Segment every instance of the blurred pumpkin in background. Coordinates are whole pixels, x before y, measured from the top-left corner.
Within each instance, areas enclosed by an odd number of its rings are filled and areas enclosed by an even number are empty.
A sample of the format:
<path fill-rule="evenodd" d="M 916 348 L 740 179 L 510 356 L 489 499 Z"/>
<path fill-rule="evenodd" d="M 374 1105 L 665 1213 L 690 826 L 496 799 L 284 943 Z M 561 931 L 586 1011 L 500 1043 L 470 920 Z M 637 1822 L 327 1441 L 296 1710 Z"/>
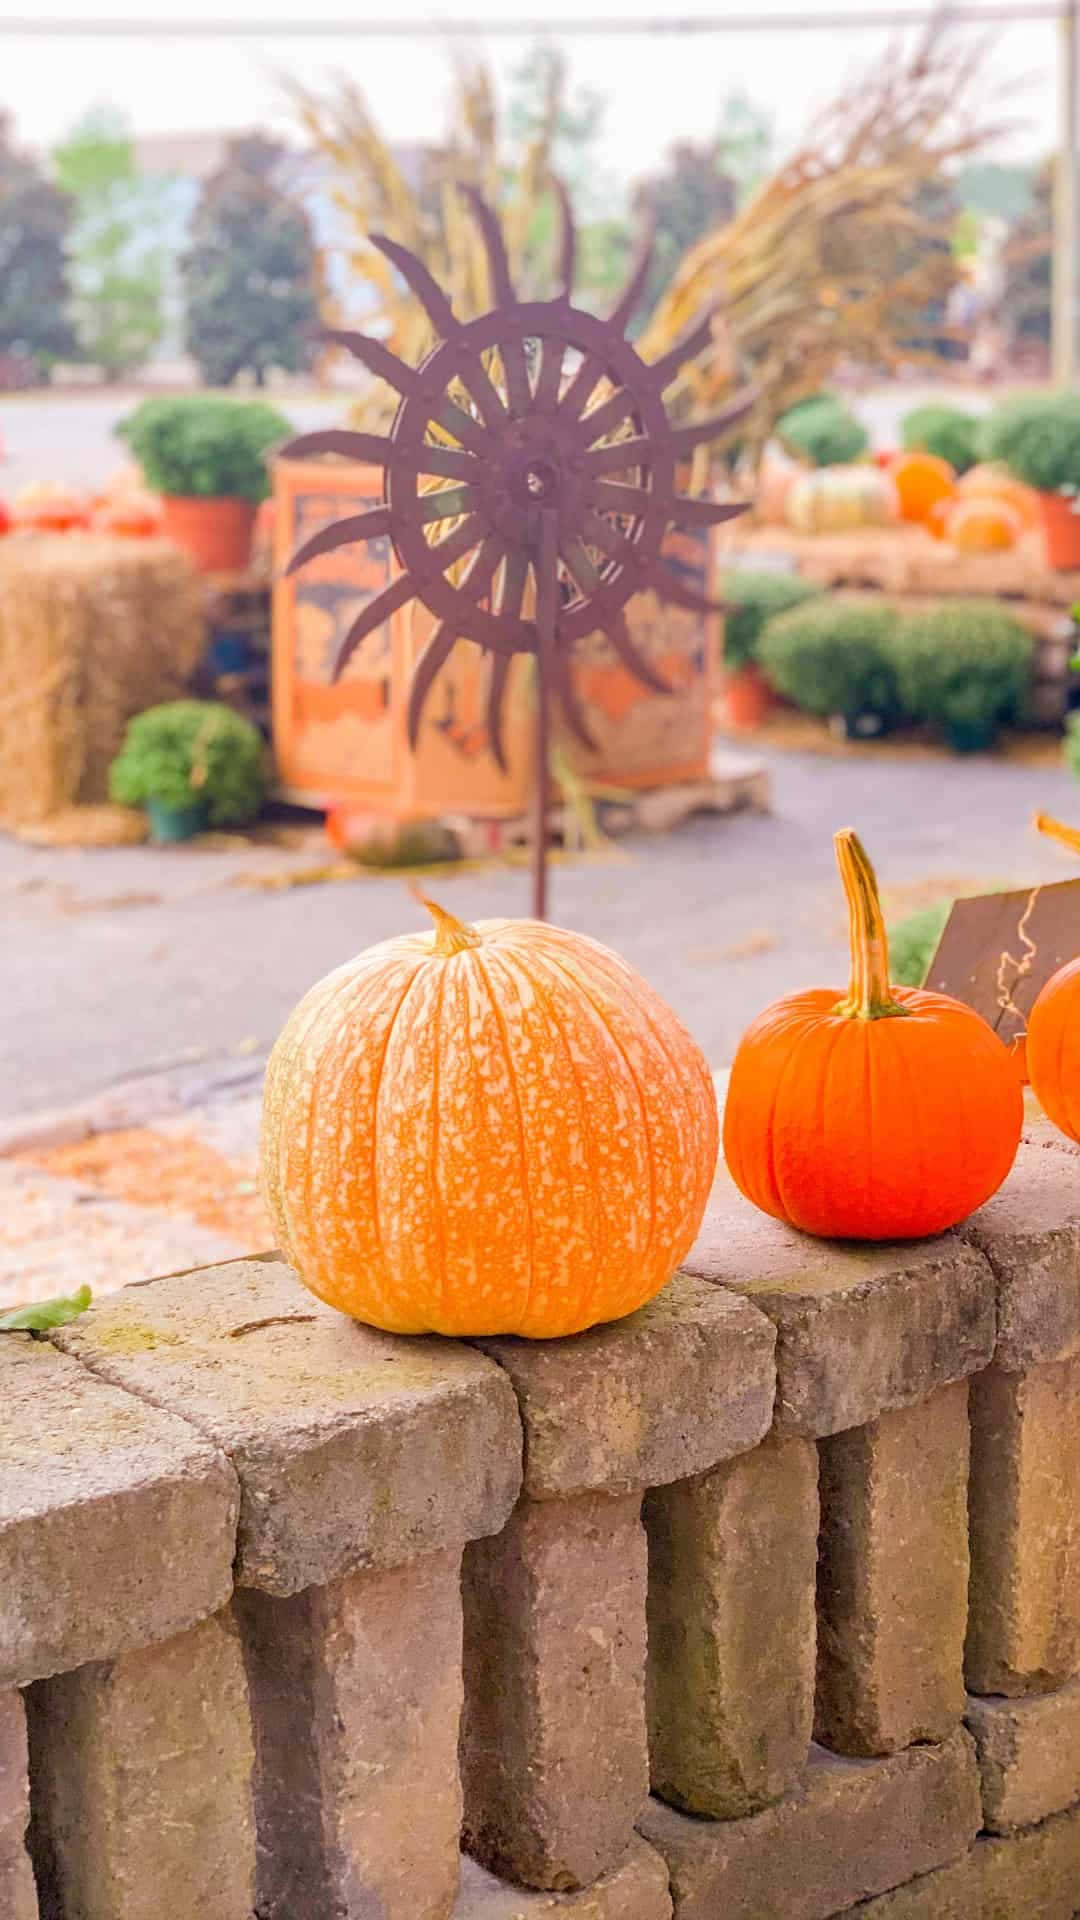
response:
<path fill-rule="evenodd" d="M 982 553 L 1005 550 L 1014 546 L 1024 531 L 1024 524 L 1016 510 L 1005 500 L 992 497 L 958 499 L 949 512 L 945 524 L 946 538 L 961 553 Z"/>
<path fill-rule="evenodd" d="M 957 503 L 957 495 L 949 494 L 936 501 L 930 509 L 924 524 L 928 532 L 936 539 L 944 541 L 947 537 L 948 520 Z"/>
<path fill-rule="evenodd" d="M 956 494 L 962 500 L 987 499 L 1006 502 L 1019 517 L 1025 529 L 1034 529 L 1041 526 L 1039 502 L 1035 490 L 1018 481 L 1003 467 L 985 463 L 972 468 L 957 481 Z"/>
<path fill-rule="evenodd" d="M 150 538 L 162 534 L 163 516 L 160 501 L 149 493 L 132 491 L 115 497 L 99 506 L 93 518 L 93 529 L 115 536 L 129 538 Z"/>
<path fill-rule="evenodd" d="M 805 533 L 831 533 L 892 524 L 898 515 L 897 497 L 889 476 L 869 464 L 823 468 L 801 474 L 787 493 L 786 520 L 793 530 Z"/>
<path fill-rule="evenodd" d="M 954 492 L 956 475 L 948 462 L 934 455 L 919 450 L 899 453 L 889 465 L 888 474 L 896 489 L 901 517 L 907 521 L 925 525 L 933 505 Z"/>
<path fill-rule="evenodd" d="M 64 532 L 76 529 L 85 529 L 90 523 L 90 507 L 85 497 L 64 487 L 48 483 L 37 483 L 21 489 L 14 500 L 15 518 L 19 526 L 36 531 Z"/>

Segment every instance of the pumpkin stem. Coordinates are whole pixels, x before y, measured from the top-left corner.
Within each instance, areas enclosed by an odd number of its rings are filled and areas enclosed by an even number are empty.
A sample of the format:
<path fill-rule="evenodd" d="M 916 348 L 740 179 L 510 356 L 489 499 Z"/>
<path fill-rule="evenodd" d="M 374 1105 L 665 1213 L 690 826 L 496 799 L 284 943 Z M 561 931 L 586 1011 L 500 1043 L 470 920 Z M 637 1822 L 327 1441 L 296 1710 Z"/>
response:
<path fill-rule="evenodd" d="M 1045 813 L 1037 812 L 1034 817 L 1033 824 L 1040 833 L 1057 841 L 1075 853 L 1080 853 L 1080 831 L 1067 826 Z"/>
<path fill-rule="evenodd" d="M 421 892 L 414 884 L 410 889 L 415 899 L 429 911 L 436 928 L 433 952 L 443 957 L 448 957 L 481 944 L 481 938 L 474 928 L 462 922 Z"/>
<path fill-rule="evenodd" d="M 873 865 L 853 829 L 840 829 L 834 836 L 834 846 L 849 910 L 851 964 L 851 980 L 848 994 L 835 1010 L 848 1017 L 866 1020 L 907 1016 L 907 1010 L 893 998 L 890 987 L 888 943 Z"/>

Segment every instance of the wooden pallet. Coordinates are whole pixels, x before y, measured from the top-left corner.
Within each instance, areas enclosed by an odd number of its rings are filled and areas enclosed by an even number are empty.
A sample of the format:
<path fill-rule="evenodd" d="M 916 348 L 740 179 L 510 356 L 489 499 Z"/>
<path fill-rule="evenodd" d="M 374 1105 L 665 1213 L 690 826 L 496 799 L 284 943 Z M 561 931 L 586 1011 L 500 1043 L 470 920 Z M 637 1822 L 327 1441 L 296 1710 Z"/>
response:
<path fill-rule="evenodd" d="M 595 800 L 595 824 L 602 836 L 611 837 L 630 832 L 667 832 L 700 813 L 729 813 L 742 809 L 765 813 L 771 808 L 771 776 L 762 761 L 735 753 L 713 754 L 713 773 L 706 779 L 625 794 L 625 798 Z M 530 845 L 533 831 L 529 818 L 521 815 L 505 819 L 480 819 L 454 815 L 442 822 L 457 838 L 463 857 L 488 857 Z M 574 807 L 557 804 L 549 810 L 548 823 L 551 843 L 577 849 L 589 843 L 589 826 Z"/>

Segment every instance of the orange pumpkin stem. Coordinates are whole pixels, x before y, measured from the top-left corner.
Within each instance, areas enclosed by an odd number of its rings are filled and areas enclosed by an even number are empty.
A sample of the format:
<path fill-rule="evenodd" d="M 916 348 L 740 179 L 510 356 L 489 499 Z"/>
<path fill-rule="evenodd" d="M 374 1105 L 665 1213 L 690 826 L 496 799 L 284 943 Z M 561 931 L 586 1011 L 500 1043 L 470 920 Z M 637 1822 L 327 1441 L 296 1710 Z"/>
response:
<path fill-rule="evenodd" d="M 907 1010 L 893 998 L 890 987 L 888 942 L 874 869 L 856 833 L 851 829 L 840 829 L 834 836 L 834 845 L 849 911 L 851 963 L 851 980 L 848 994 L 835 1011 L 851 1018 L 870 1020 L 892 1017 L 907 1017 Z"/>
<path fill-rule="evenodd" d="M 448 957 L 481 944 L 481 938 L 474 928 L 462 922 L 413 886 L 411 890 L 416 900 L 428 910 L 432 917 L 436 928 L 433 952 L 443 957 Z"/>
<path fill-rule="evenodd" d="M 1075 853 L 1080 853 L 1080 831 L 1067 826 L 1048 815 L 1038 811 L 1034 817 L 1034 825 L 1040 833 L 1057 841 Z"/>

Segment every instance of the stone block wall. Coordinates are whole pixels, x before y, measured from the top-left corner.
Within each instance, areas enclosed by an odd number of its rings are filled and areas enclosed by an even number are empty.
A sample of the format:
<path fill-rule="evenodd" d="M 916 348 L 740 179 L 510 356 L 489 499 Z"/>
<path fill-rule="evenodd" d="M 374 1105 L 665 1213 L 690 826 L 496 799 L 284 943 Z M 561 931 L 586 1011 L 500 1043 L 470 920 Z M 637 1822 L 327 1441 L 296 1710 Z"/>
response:
<path fill-rule="evenodd" d="M 864 1248 L 811 1242 L 756 1214 L 733 1193 L 717 1203 L 684 1272 L 632 1319 L 562 1342 L 398 1340 L 351 1324 L 308 1296 L 276 1256 L 151 1281 L 107 1298 L 51 1338 L 0 1337 L 0 1920 L 613 1920 L 1071 1920 L 1080 1907 L 1080 1201 L 1075 1156 L 1030 1140 L 1003 1192 L 959 1233 L 911 1246 Z"/>

